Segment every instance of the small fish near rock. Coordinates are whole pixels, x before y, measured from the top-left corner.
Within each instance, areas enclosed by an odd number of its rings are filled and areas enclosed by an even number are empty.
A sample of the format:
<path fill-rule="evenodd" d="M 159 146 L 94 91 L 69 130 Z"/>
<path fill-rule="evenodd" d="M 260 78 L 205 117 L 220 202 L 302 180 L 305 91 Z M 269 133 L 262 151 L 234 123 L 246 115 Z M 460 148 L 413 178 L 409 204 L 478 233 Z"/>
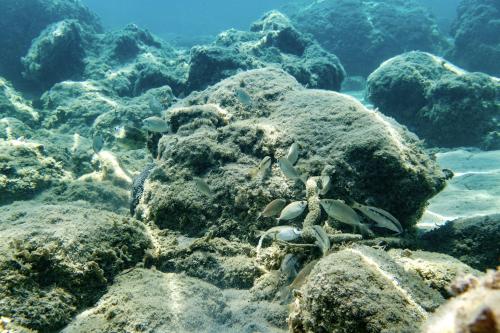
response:
<path fill-rule="evenodd" d="M 307 180 L 305 176 L 300 174 L 290 162 L 288 159 L 284 158 L 283 159 L 279 159 L 278 162 L 280 168 L 285 177 L 291 180 L 299 180 L 305 184 L 306 180 Z"/>
<path fill-rule="evenodd" d="M 282 220 L 287 221 L 292 220 L 296 218 L 302 214 L 306 208 L 308 204 L 307 201 L 295 201 L 286 206 L 281 212 L 280 216 L 277 218 L 277 222 L 284 221 Z"/>
<path fill-rule="evenodd" d="M 93 150 L 95 154 L 97 154 L 101 151 L 104 146 L 104 139 L 102 135 L 101 134 L 97 134 L 93 136 L 92 145 Z"/>
<path fill-rule="evenodd" d="M 150 117 L 143 120 L 143 127 L 147 130 L 151 132 L 159 133 L 163 133 L 168 132 L 170 128 L 168 122 L 159 117 L 153 116 L 154 117 Z"/>
<path fill-rule="evenodd" d="M 263 232 L 258 232 L 259 240 L 257 248 L 257 255 L 259 254 L 261 249 L 263 240 L 269 236 L 274 239 L 287 242 L 288 241 L 292 241 L 297 239 L 301 236 L 302 232 L 298 228 L 291 226 L 278 226 L 269 229 Z"/>
<path fill-rule="evenodd" d="M 272 201 L 267 205 L 266 206 L 260 214 L 259 212 L 258 218 L 263 217 L 272 217 L 279 214 L 282 211 L 286 204 L 286 200 L 282 199 L 276 199 Z"/>
<path fill-rule="evenodd" d="M 209 186 L 203 179 L 196 177 L 193 180 L 195 184 L 198 191 L 203 194 L 209 197 L 213 197 L 213 193 Z"/>
<path fill-rule="evenodd" d="M 263 178 L 270 168 L 272 161 L 271 157 L 267 156 L 265 156 L 258 165 L 251 170 L 250 171 L 250 176 L 253 177 L 259 176 Z"/>

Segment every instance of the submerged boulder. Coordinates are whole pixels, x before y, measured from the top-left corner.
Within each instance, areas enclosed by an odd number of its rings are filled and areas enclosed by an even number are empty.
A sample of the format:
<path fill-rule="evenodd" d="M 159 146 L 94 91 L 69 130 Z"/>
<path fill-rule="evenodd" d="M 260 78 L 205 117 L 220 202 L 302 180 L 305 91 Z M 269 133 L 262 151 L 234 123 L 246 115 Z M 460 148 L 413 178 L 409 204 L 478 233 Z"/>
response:
<path fill-rule="evenodd" d="M 276 11 L 271 11 L 252 25 L 250 32 L 238 31 L 233 29 L 220 33 L 214 44 L 192 47 L 188 83 L 189 90 L 200 90 L 205 88 L 241 71 L 269 66 L 281 68 L 293 76 L 302 84 L 310 88 L 315 88 L 333 90 L 340 90 L 340 86 L 345 75 L 344 69 L 335 55 L 326 51 L 310 38 L 296 30 L 287 17 Z"/>
<path fill-rule="evenodd" d="M 32 40 L 36 38 L 46 27 L 53 23 L 66 19 L 74 19 L 96 31 L 101 31 L 101 26 L 97 17 L 86 7 L 80 1 L 74 0 L 69 1 L 51 0 L 2 0 L 0 3 L 0 11 L 2 18 L 0 21 L 0 46 L 2 50 L 2 57 L 0 57 L 0 74 L 6 77 L 16 83 L 22 81 L 21 74 L 24 70 L 20 59 L 26 55 L 30 47 Z"/>
<path fill-rule="evenodd" d="M 77 79 L 81 76 L 84 66 L 83 60 L 85 56 L 84 33 L 82 26 L 75 20 L 66 20 L 53 24 L 46 28 L 33 42 L 26 56 L 22 58 L 22 63 L 24 67 L 23 76 L 28 80 L 33 81 L 43 89 L 50 88 L 53 84 L 69 79 Z"/>
<path fill-rule="evenodd" d="M 344 66 L 349 75 L 361 75 L 366 76 L 370 73 L 383 61 L 388 58 L 409 50 L 418 50 L 434 52 L 438 52 L 445 47 L 445 40 L 438 30 L 435 20 L 427 10 L 415 1 L 387 0 L 382 1 L 342 0 L 327 0 L 325 1 L 318 1 L 299 7 L 291 8 L 291 19 L 300 31 L 311 33 L 325 49 L 337 55 Z"/>
<path fill-rule="evenodd" d="M 4 140 L 0 139 L 0 204 L 4 204 L 17 200 L 24 200 L 32 197 L 41 191 L 62 180 L 65 176 L 62 165 L 56 161 L 53 157 L 49 156 L 45 150 L 43 145 L 37 143 L 14 139 Z"/>
<path fill-rule="evenodd" d="M 479 146 L 486 149 L 498 149 L 500 145 L 500 126 L 497 119 L 500 114 L 500 104 L 498 100 L 500 93 L 500 80 L 480 73 L 468 73 L 454 66 L 445 60 L 428 53 L 420 52 L 409 52 L 387 60 L 369 76 L 367 86 L 367 97 L 381 112 L 394 118 L 432 145 L 447 147 L 472 146 Z"/>
<path fill-rule="evenodd" d="M 452 34 L 454 37 L 454 44 L 452 49 L 449 53 L 448 57 L 459 65 L 470 71 L 479 71 L 487 73 L 494 76 L 500 76 L 500 42 L 500 2 L 493 0 L 462 0 L 459 5 L 457 17 L 452 25 Z"/>
<path fill-rule="evenodd" d="M 303 184 L 289 180 L 282 173 L 275 162 L 270 170 L 255 174 L 255 168 L 266 155 L 274 161 L 285 156 L 294 141 L 299 145 L 299 158 L 296 169 L 304 176 L 330 175 L 333 181 L 327 197 L 352 199 L 388 210 L 406 227 L 412 226 L 421 214 L 427 200 L 444 187 L 444 177 L 438 167 L 420 147 L 413 135 L 376 111 L 367 109 L 352 97 L 329 91 L 305 89 L 291 76 L 281 70 L 266 68 L 238 74 L 200 93 L 194 93 L 167 112 L 173 133 L 162 136 L 158 148 L 158 161 L 144 185 L 144 191 L 136 210 L 136 215 L 153 221 L 161 227 L 176 230 L 192 236 L 210 231 L 215 235 L 251 239 L 253 230 L 263 230 L 276 224 L 272 219 L 257 219 L 257 215 L 267 203 L 278 198 L 296 200 L 304 196 Z"/>
<path fill-rule="evenodd" d="M 445 301 L 440 294 L 426 285 L 416 273 L 406 271 L 392 259 L 386 252 L 362 246 L 357 246 L 334 253 L 322 259 L 316 264 L 296 298 L 289 320 L 290 332 L 420 332 L 420 328 L 431 312 Z"/>
<path fill-rule="evenodd" d="M 490 215 L 456 219 L 456 220 L 448 222 L 444 225 L 423 235 L 421 247 L 427 250 L 444 253 L 448 254 L 473 267 L 482 271 L 495 268 L 499 264 L 500 250 L 498 243 L 500 239 L 500 213 Z"/>
<path fill-rule="evenodd" d="M 146 30 L 142 29 L 133 24 L 131 24 L 120 30 L 108 32 L 104 34 L 95 36 L 96 40 L 89 55 L 85 60 L 86 64 L 84 75 L 85 79 L 100 81 L 119 96 L 136 97 L 150 89 L 169 85 L 176 95 L 184 91 L 188 67 L 188 54 L 182 50 L 175 49 L 167 43 L 156 37 Z"/>
<path fill-rule="evenodd" d="M 0 208 L 0 303 L 0 316 L 10 318 L 17 324 L 39 331 L 54 331 L 61 328 L 69 322 L 79 309 L 93 304 L 105 291 L 106 287 L 120 271 L 141 261 L 145 251 L 152 245 L 143 225 L 135 220 L 104 211 L 68 205 L 44 205 L 21 202 Z"/>

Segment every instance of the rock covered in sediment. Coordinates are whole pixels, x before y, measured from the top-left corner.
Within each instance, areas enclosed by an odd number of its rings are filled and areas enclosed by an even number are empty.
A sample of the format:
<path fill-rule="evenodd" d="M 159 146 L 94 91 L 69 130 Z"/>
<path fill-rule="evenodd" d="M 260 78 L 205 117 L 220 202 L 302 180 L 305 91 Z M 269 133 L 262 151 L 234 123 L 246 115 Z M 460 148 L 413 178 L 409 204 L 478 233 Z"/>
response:
<path fill-rule="evenodd" d="M 83 27 L 79 24 L 77 20 L 64 20 L 48 26 L 45 30 L 43 30 L 37 38 L 33 40 L 32 44 L 26 55 L 22 59 L 22 63 L 24 68 L 23 75 L 27 80 L 33 81 L 43 89 L 50 88 L 53 84 L 69 79 L 79 79 L 83 71 L 86 45 Z"/>
<path fill-rule="evenodd" d="M 150 89 L 161 87 L 166 85 L 170 86 L 176 95 L 184 91 L 187 76 L 189 56 L 185 51 L 175 49 L 146 30 L 142 29 L 133 24 L 131 24 L 122 29 L 95 36 L 96 40 L 93 44 L 88 56 L 85 60 L 86 64 L 84 75 L 85 79 L 99 81 L 118 95 L 131 97 L 138 96 Z"/>
<path fill-rule="evenodd" d="M 220 33 L 213 44 L 193 47 L 191 51 L 188 84 L 188 90 L 200 90 L 205 88 L 241 71 L 269 66 L 281 68 L 293 76 L 302 84 L 310 88 L 340 90 L 340 86 L 345 75 L 344 69 L 335 55 L 326 51 L 310 38 L 296 30 L 287 17 L 276 11 L 271 11 L 252 24 L 251 31 L 238 31 L 233 29 Z"/>
<path fill-rule="evenodd" d="M 348 75 L 361 75 L 366 76 L 370 73 L 383 61 L 388 58 L 409 50 L 420 50 L 434 52 L 438 52 L 446 46 L 444 38 L 440 33 L 434 19 L 429 12 L 415 1 L 386 0 L 382 1 L 340 0 L 329 0 L 325 1 L 316 1 L 300 7 L 292 8 L 290 14 L 293 22 L 300 31 L 311 33 L 325 49 L 337 55 L 345 67 Z"/>
<path fill-rule="evenodd" d="M 0 115 L 2 118 L 9 117 L 15 118 L 20 121 L 24 122 L 29 125 L 36 125 L 40 119 L 40 113 L 33 107 L 31 102 L 25 99 L 20 92 L 15 89 L 10 82 L 0 76 Z"/>
<path fill-rule="evenodd" d="M 0 36 L 0 45 L 2 45 L 2 56 L 0 59 L 0 74 L 17 83 L 22 81 L 21 74 L 24 70 L 20 59 L 26 55 L 33 40 L 49 25 L 65 19 L 74 19 L 93 30 L 98 31 L 102 29 L 98 19 L 92 12 L 79 1 L 41 0 L 22 1 L 14 0 L 5 0 L 0 2 L 0 13 L 2 13 L 2 20 L 0 20 L 0 30 L 2 33 Z"/>
<path fill-rule="evenodd" d="M 289 319 L 289 328 L 293 332 L 418 332 L 430 313 L 445 301 L 438 292 L 428 287 L 417 274 L 406 271 L 385 252 L 362 246 L 345 249 L 321 259 L 315 266 L 294 302 L 294 308 Z"/>
<path fill-rule="evenodd" d="M 500 3 L 495 0 L 462 0 L 459 5 L 456 18 L 452 24 L 451 32 L 454 38 L 454 42 L 453 47 L 447 56 L 455 62 L 470 71 L 481 71 L 496 76 L 500 76 L 500 64 L 498 60 L 500 57 L 500 35 L 498 32 L 500 29 Z"/>
<path fill-rule="evenodd" d="M 407 271 L 417 274 L 433 289 L 438 291 L 446 298 L 450 296 L 450 288 L 457 278 L 468 276 L 473 276 L 480 277 L 481 273 L 455 258 L 445 254 L 418 250 L 414 251 L 406 249 L 393 249 L 387 252 L 393 259 Z"/>
<path fill-rule="evenodd" d="M 304 89 L 293 77 L 280 70 L 267 68 L 242 73 L 227 79 L 201 93 L 194 93 L 168 112 L 170 124 L 175 124 L 173 133 L 163 136 L 158 147 L 160 161 L 146 182 L 144 192 L 136 214 L 153 221 L 161 227 L 180 231 L 191 236 L 202 235 L 208 230 L 225 237 L 232 235 L 248 239 L 253 238 L 251 230 L 265 230 L 276 223 L 267 219 L 256 220 L 258 213 L 272 200 L 282 197 L 291 201 L 303 197 L 303 186 L 286 179 L 275 162 L 270 173 L 254 177 L 248 176 L 266 155 L 274 161 L 286 155 L 292 143 L 297 142 L 300 147 L 297 169 L 301 174 L 309 176 L 330 175 L 334 181 L 327 197 L 352 198 L 390 211 L 407 227 L 411 226 L 421 214 L 427 199 L 442 189 L 444 179 L 436 164 L 423 152 L 412 135 L 392 121 L 375 111 L 366 109 L 361 103 L 348 96 L 329 91 Z M 204 193 L 197 188 L 194 177 L 201 177 L 210 189 L 210 193 Z M 189 112 L 198 116 L 189 117 Z"/>
<path fill-rule="evenodd" d="M 1 194 L 0 203 L 3 204 L 17 200 L 22 200 L 30 198 L 38 193 L 54 184 L 62 181 L 66 175 L 60 162 L 59 163 L 44 150 L 44 146 L 40 144 L 23 140 L 12 139 L 6 140 L 0 139 L 0 190 Z"/>
<path fill-rule="evenodd" d="M 458 219 L 448 222 L 444 225 L 423 235 L 421 247 L 429 251 L 445 253 L 456 258 L 472 267 L 482 271 L 495 268 L 499 264 L 500 254 L 500 248 L 498 245 L 500 238 L 500 214 L 489 215 Z"/>
<path fill-rule="evenodd" d="M 107 293 L 100 300 L 95 307 L 88 310 L 79 315 L 63 332 L 91 332 L 130 331 L 139 329 L 146 332 L 160 331 L 165 332 L 212 332 L 222 330 L 226 321 L 230 318 L 230 313 L 224 301 L 224 297 L 218 288 L 203 281 L 180 274 L 164 273 L 152 270 L 135 269 L 118 277 Z"/>
<path fill-rule="evenodd" d="M 104 292 L 106 287 L 120 271 L 141 261 L 145 252 L 151 245 L 150 239 L 143 225 L 136 220 L 100 210 L 67 205 L 47 205 L 22 202 L 0 207 L 0 272 L 0 316 L 14 319 L 15 323 L 33 329 L 43 331 L 52 331 L 60 328 L 67 324 L 80 308 L 93 304 Z"/>
<path fill-rule="evenodd" d="M 285 320 L 284 309 L 271 304 L 252 303 L 245 299 L 249 296 L 243 291 L 230 290 L 222 291 L 218 288 L 201 280 L 181 274 L 159 272 L 154 270 L 135 269 L 119 276 L 107 292 L 94 307 L 78 315 L 75 320 L 62 331 L 66 333 L 77 332 L 107 332 L 114 331 L 118 332 L 140 330 L 144 332 L 218 332 L 253 332 L 258 331 L 276 333 L 282 333 L 287 332 L 282 325 Z M 275 318 L 279 318 L 281 322 L 279 326 L 274 325 Z"/>
<path fill-rule="evenodd" d="M 428 53 L 414 51 L 397 56 L 386 61 L 369 76 L 367 86 L 367 97 L 381 112 L 394 118 L 431 144 L 443 147 L 478 146 L 487 149 L 497 149 L 500 145 L 500 129 L 497 119 L 500 113 L 500 105 L 497 100 L 500 93 L 500 80 L 481 73 L 469 73 L 460 69 L 443 59 Z"/>
<path fill-rule="evenodd" d="M 485 276 L 480 278 L 470 277 L 457 280 L 452 287 L 455 293 L 455 297 L 451 299 L 437 310 L 427 322 L 422 332 L 427 333 L 491 333 L 500 331 L 500 273 L 498 269 L 489 271 Z"/>

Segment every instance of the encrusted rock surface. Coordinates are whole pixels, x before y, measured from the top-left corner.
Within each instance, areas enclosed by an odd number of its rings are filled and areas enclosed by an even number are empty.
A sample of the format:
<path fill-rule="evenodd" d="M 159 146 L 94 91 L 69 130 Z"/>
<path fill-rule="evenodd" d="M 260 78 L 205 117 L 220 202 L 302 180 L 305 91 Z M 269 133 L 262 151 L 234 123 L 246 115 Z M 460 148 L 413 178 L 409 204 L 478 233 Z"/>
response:
<path fill-rule="evenodd" d="M 28 206 L 23 202 L 0 207 L 0 276 L 0 316 L 13 318 L 16 323 L 39 331 L 51 331 L 59 329 L 68 323 L 79 309 L 92 305 L 105 291 L 106 287 L 120 271 L 141 261 L 145 252 L 151 245 L 151 241 L 142 224 L 136 220 L 104 211 L 68 205 L 44 205 L 32 203 Z"/>
<path fill-rule="evenodd" d="M 180 231 L 192 236 L 201 235 L 210 230 L 217 235 L 251 238 L 251 230 L 265 230 L 275 223 L 269 219 L 256 220 L 256 216 L 268 202 L 279 197 L 291 200 L 303 196 L 304 186 L 287 180 L 274 163 L 270 174 L 260 177 L 250 177 L 249 173 L 267 154 L 274 160 L 285 155 L 292 143 L 297 142 L 300 147 L 300 158 L 296 168 L 303 174 L 309 176 L 330 175 L 334 181 L 328 195 L 332 197 L 349 198 L 383 208 L 394 214 L 406 227 L 410 227 L 420 215 L 427 199 L 442 189 L 445 181 L 436 164 L 421 150 L 417 141 L 397 124 L 375 111 L 367 109 L 351 97 L 333 92 L 305 89 L 291 76 L 280 70 L 268 68 L 245 72 L 227 79 L 203 92 L 193 94 L 167 112 L 173 127 L 173 133 L 163 136 L 159 144 L 159 163 L 146 182 L 144 193 L 136 214 L 154 222 L 162 228 Z M 203 177 L 214 193 L 209 198 L 198 190 L 192 177 Z M 247 99 L 238 98 L 239 94 L 249 95 Z"/>
<path fill-rule="evenodd" d="M 367 97 L 381 112 L 394 118 L 427 141 L 430 145 L 444 147 L 477 146 L 487 149 L 498 149 L 500 145 L 500 125 L 497 118 L 500 114 L 500 104 L 498 100 L 500 93 L 500 80 L 481 73 L 469 73 L 460 69 L 443 59 L 428 53 L 420 52 L 409 52 L 387 60 L 369 76 L 367 84 Z"/>
<path fill-rule="evenodd" d="M 452 25 L 452 34 L 454 38 L 454 45 L 448 56 L 459 65 L 470 71 L 481 71 L 499 77 L 500 75 L 500 64 L 498 60 L 500 57 L 500 35 L 498 32 L 500 29 L 500 3 L 495 0 L 462 0 L 459 5 L 456 18 Z"/>
<path fill-rule="evenodd" d="M 434 20 L 430 13 L 415 1 L 387 0 L 382 1 L 340 0 L 327 0 L 325 1 L 316 1 L 291 10 L 292 21 L 300 31 L 311 33 L 325 49 L 337 55 L 345 67 L 348 75 L 361 75 L 366 76 L 370 73 L 384 60 L 408 50 L 418 50 L 434 52 L 438 52 L 446 46 L 444 38 L 440 33 Z"/>
<path fill-rule="evenodd" d="M 310 274 L 294 303 L 294 309 L 289 319 L 290 332 L 419 332 L 420 327 L 427 318 L 429 313 L 436 309 L 444 301 L 440 294 L 426 285 L 416 273 L 406 271 L 394 261 L 385 252 L 366 247 L 353 247 L 329 255 L 318 262 Z"/>

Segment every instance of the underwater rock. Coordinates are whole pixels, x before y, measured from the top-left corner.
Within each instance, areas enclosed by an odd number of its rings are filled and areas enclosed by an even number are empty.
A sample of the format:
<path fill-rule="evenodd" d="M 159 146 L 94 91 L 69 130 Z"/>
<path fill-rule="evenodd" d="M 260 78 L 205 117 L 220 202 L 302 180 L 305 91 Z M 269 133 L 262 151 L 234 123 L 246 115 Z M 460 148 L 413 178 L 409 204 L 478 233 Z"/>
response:
<path fill-rule="evenodd" d="M 443 297 L 447 298 L 452 295 L 450 293 L 450 288 L 457 278 L 465 276 L 474 276 L 478 277 L 483 274 L 460 261 L 448 255 L 440 253 L 421 251 L 413 251 L 406 249 L 393 249 L 387 252 L 393 259 L 407 271 L 418 274 L 431 288 L 440 292 Z"/>
<path fill-rule="evenodd" d="M 43 145 L 37 143 L 14 139 L 0 140 L 0 194 L 0 204 L 4 204 L 17 200 L 22 200 L 30 198 L 39 192 L 47 188 L 51 185 L 60 182 L 66 176 L 61 164 L 51 157 L 47 155 Z"/>
<path fill-rule="evenodd" d="M 183 236 L 179 236 L 175 237 L 171 235 L 165 237 L 160 230 L 157 239 L 157 243 L 160 248 L 155 263 L 156 268 L 164 272 L 170 272 L 183 273 L 210 283 L 215 285 L 220 288 L 226 288 L 247 289 L 253 286 L 255 280 L 260 274 L 250 254 L 254 248 L 248 244 L 240 242 L 227 240 L 223 238 L 215 238 L 211 239 L 205 238 L 196 239 Z"/>
<path fill-rule="evenodd" d="M 456 67 L 445 60 L 428 53 L 420 52 L 409 52 L 387 60 L 368 77 L 367 97 L 381 112 L 394 118 L 409 128 L 431 145 L 444 147 L 479 146 L 485 149 L 498 149 L 500 145 L 500 126 L 496 120 L 500 113 L 500 106 L 498 99 L 500 92 L 500 80 L 480 73 L 468 73 Z"/>
<path fill-rule="evenodd" d="M 476 269 L 483 271 L 490 268 L 494 268 L 499 265 L 500 249 L 498 245 L 500 238 L 500 214 L 493 214 L 491 215 L 463 218 L 448 222 L 444 225 L 423 235 L 421 247 L 429 251 L 445 253 L 454 257 Z"/>
<path fill-rule="evenodd" d="M 61 332 L 108 332 L 113 331 L 120 332 L 140 330 L 146 332 L 160 331 L 169 332 L 207 332 L 224 331 L 225 324 L 231 316 L 221 292 L 218 288 L 200 280 L 179 274 L 163 273 L 154 270 L 134 269 L 117 277 L 115 282 L 100 300 L 95 307 L 82 313 L 66 328 Z"/>
<path fill-rule="evenodd" d="M 104 211 L 68 205 L 44 205 L 31 203 L 28 207 L 24 201 L 0 208 L 0 306 L 0 316 L 11 318 L 15 323 L 38 331 L 53 331 L 61 328 L 69 322 L 79 309 L 92 305 L 104 293 L 106 287 L 121 270 L 132 266 L 142 260 L 145 250 L 151 246 L 151 241 L 142 224 L 135 220 Z"/>
<path fill-rule="evenodd" d="M 82 313 L 61 332 L 67 333 L 76 332 L 126 332 L 130 331 L 155 332 L 159 331 L 164 332 L 256 332 L 285 333 L 286 329 L 273 325 L 273 320 L 284 324 L 286 317 L 286 312 L 283 308 L 271 303 L 259 302 L 250 302 L 245 291 L 228 290 L 222 291 L 218 288 L 201 280 L 181 274 L 167 273 L 137 268 L 120 275 L 95 307 Z"/>
<path fill-rule="evenodd" d="M 286 155 L 292 143 L 297 142 L 301 149 L 295 168 L 305 176 L 330 175 L 333 180 L 329 194 L 335 197 L 354 200 L 385 209 L 397 217 L 406 228 L 412 226 L 423 211 L 426 200 L 444 187 L 444 177 L 438 167 L 422 150 L 414 137 L 394 122 L 377 112 L 368 109 L 351 97 L 330 91 L 305 89 L 291 76 L 281 70 L 268 68 L 248 71 L 229 78 L 201 93 L 194 93 L 167 112 L 171 122 L 177 130 L 162 137 L 158 148 L 160 161 L 144 185 L 144 193 L 135 215 L 153 221 L 161 227 L 179 231 L 190 236 L 200 236 L 209 231 L 224 237 L 233 236 L 250 239 L 254 230 L 266 230 L 276 224 L 270 219 L 257 220 L 257 216 L 268 203 L 277 198 L 293 201 L 303 196 L 303 187 L 286 178 L 274 162 L 271 172 L 260 177 L 251 177 L 251 172 L 265 156 L 270 156 L 273 161 Z M 207 196 L 198 190 L 193 178 L 203 178 L 213 195 Z M 217 114 L 228 122 L 214 121 Z M 198 117 L 187 117 L 188 112 L 196 113 Z M 206 105 L 205 112 L 200 112 L 199 105 Z"/>
<path fill-rule="evenodd" d="M 189 54 L 183 50 L 175 49 L 146 30 L 141 29 L 134 24 L 130 24 L 123 29 L 95 36 L 96 39 L 88 56 L 85 60 L 86 64 L 84 76 L 85 79 L 99 81 L 118 95 L 132 97 L 138 96 L 150 89 L 169 85 L 176 95 L 184 91 L 188 68 Z"/>
<path fill-rule="evenodd" d="M 281 68 L 293 76 L 306 87 L 333 90 L 340 90 L 340 86 L 345 74 L 344 70 L 337 57 L 321 48 L 315 41 L 296 30 L 287 17 L 276 11 L 271 11 L 253 24 L 250 32 L 239 31 L 232 29 L 221 33 L 213 44 L 208 45 L 192 47 L 188 83 L 189 91 L 203 89 L 243 70 L 255 69 L 270 66 Z"/>
<path fill-rule="evenodd" d="M 24 67 L 23 77 L 28 80 L 33 81 L 44 90 L 50 87 L 54 84 L 69 79 L 78 79 L 83 71 L 84 65 L 83 59 L 85 55 L 84 34 L 82 26 L 75 20 L 66 20 L 53 24 L 48 27 L 34 40 L 26 56 L 22 58 L 22 63 Z"/>
<path fill-rule="evenodd" d="M 500 42 L 500 2 L 493 0 L 462 0 L 459 5 L 456 18 L 452 25 L 452 34 L 454 37 L 454 44 L 452 50 L 448 53 L 448 57 L 459 65 L 470 71 L 479 71 L 487 73 L 494 76 L 500 76 Z"/>
<path fill-rule="evenodd" d="M 0 78 L 0 115 L 2 120 L 5 117 L 12 117 L 24 122 L 28 125 L 35 125 L 39 122 L 40 116 L 38 112 L 33 108 L 32 103 L 24 98 L 21 93 L 14 89 L 10 82 L 1 77 Z"/>
<path fill-rule="evenodd" d="M 300 7 L 292 8 L 290 14 L 292 21 L 300 31 L 312 34 L 322 47 L 338 56 L 349 75 L 359 75 L 366 76 L 374 70 L 380 63 L 388 58 L 409 50 L 419 50 L 439 53 L 446 45 L 445 40 L 438 30 L 435 20 L 427 10 L 415 1 L 385 0 L 366 1 L 354 0 L 326 0 L 305 4 Z"/>
<path fill-rule="evenodd" d="M 439 308 L 430 318 L 422 331 L 424 333 L 495 333 L 500 331 L 500 270 L 490 270 L 485 276 L 480 278 L 470 277 L 457 280 L 452 288 L 456 296 L 450 300 Z"/>
<path fill-rule="evenodd" d="M 23 82 L 21 75 L 23 70 L 21 58 L 27 54 L 33 40 L 48 26 L 53 23 L 66 19 L 75 19 L 81 24 L 96 31 L 101 31 L 101 26 L 99 20 L 92 12 L 79 1 L 30 0 L 2 0 L 0 3 L 0 11 L 2 18 L 0 21 L 0 44 L 2 48 L 2 57 L 0 57 L 0 74 L 17 84 Z"/>
<path fill-rule="evenodd" d="M 440 294 L 426 285 L 417 274 L 406 271 L 393 260 L 386 252 L 362 246 L 357 246 L 334 253 L 322 259 L 316 264 L 293 304 L 294 308 L 289 318 L 289 327 L 292 332 L 420 332 L 420 328 L 431 312 L 445 301 Z"/>

